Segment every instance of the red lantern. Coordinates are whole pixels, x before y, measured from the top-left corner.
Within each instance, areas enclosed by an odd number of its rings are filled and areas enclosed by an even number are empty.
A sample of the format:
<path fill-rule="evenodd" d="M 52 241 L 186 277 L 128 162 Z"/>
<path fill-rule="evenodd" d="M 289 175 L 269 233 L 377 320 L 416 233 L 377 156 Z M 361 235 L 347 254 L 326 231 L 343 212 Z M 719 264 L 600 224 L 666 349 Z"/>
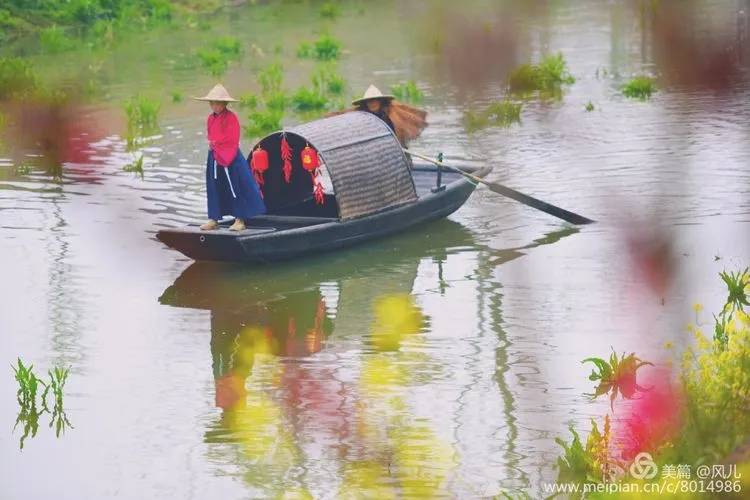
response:
<path fill-rule="evenodd" d="M 301 158 L 302 166 L 309 172 L 313 174 L 320 164 L 318 156 L 316 151 L 308 145 L 301 151 Z"/>
<path fill-rule="evenodd" d="M 316 150 L 307 144 L 301 153 L 301 161 L 303 168 L 309 172 L 311 176 L 313 187 L 313 195 L 316 203 L 323 205 L 325 198 L 322 185 L 319 178 L 320 174 L 320 161 Z"/>
<path fill-rule="evenodd" d="M 269 168 L 268 152 L 259 147 L 252 152 L 251 161 L 251 169 L 254 175 L 256 181 L 261 187 L 264 183 L 263 173 Z"/>

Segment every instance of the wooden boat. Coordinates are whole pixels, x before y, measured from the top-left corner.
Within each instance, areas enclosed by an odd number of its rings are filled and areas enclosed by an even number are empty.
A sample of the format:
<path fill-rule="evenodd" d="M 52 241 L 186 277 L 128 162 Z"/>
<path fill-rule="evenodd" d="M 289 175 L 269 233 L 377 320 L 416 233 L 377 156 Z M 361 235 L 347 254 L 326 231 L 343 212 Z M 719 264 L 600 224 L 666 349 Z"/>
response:
<path fill-rule="evenodd" d="M 398 140 L 387 125 L 377 117 L 365 112 L 352 112 L 314 121 L 267 136 L 256 145 L 269 152 L 269 167 L 264 176 L 263 193 L 268 213 L 246 221 L 247 229 L 239 232 L 228 231 L 231 221 L 222 222 L 218 231 L 201 231 L 197 224 L 181 228 L 159 230 L 156 238 L 194 260 L 265 262 L 303 257 L 315 253 L 334 250 L 416 227 L 430 221 L 447 216 L 462 206 L 475 188 L 475 184 L 459 174 L 424 164 L 412 163 L 402 149 Z M 313 185 L 312 177 L 302 166 L 299 152 L 307 145 L 315 149 L 331 180 L 334 193 L 326 194 L 323 205 L 316 203 L 312 195 Z M 284 181 L 279 151 L 283 135 L 293 150 L 291 182 Z M 476 176 L 483 177 L 490 169 L 468 169 Z"/>

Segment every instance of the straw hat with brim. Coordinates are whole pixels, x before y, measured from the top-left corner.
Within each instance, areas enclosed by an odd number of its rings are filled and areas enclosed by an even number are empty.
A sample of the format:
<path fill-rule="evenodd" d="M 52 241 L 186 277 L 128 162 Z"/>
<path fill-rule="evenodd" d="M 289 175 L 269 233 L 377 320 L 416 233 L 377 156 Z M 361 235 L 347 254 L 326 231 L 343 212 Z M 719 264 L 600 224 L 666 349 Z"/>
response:
<path fill-rule="evenodd" d="M 387 95 L 383 94 L 378 88 L 373 85 L 370 85 L 364 94 L 362 98 L 352 101 L 352 105 L 357 105 L 362 102 L 373 99 L 392 99 L 396 98 L 392 95 Z"/>
<path fill-rule="evenodd" d="M 220 84 L 217 84 L 210 90 L 208 94 L 202 97 L 193 97 L 193 99 L 204 101 L 236 102 L 238 101 L 230 96 L 228 92 L 224 86 Z"/>

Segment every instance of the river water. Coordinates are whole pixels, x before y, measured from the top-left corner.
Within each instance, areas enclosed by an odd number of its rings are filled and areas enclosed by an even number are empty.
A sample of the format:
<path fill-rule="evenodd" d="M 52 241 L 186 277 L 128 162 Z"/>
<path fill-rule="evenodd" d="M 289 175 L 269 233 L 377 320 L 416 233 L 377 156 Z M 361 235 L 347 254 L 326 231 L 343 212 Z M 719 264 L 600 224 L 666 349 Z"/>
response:
<path fill-rule="evenodd" d="M 193 262 L 155 240 L 155 231 L 204 219 L 205 103 L 168 101 L 169 88 L 195 96 L 214 84 L 201 70 L 168 63 L 218 33 L 233 33 L 250 49 L 225 75 L 226 86 L 235 94 L 256 91 L 255 70 L 271 61 L 278 45 L 289 89 L 305 82 L 313 63 L 294 59 L 296 45 L 320 27 L 316 3 L 248 6 L 212 17 L 210 29 L 172 28 L 120 43 L 101 64 L 102 99 L 86 107 L 80 119 L 96 121 L 104 132 L 84 137 L 90 161 L 64 165 L 61 181 L 36 168 L 19 175 L 11 158 L 0 159 L 0 364 L 1 498 L 269 498 L 285 492 L 322 498 L 358 493 L 371 497 L 481 497 L 525 491 L 535 497 L 556 475 L 557 437 L 569 438 L 569 424 L 582 431 L 609 411 L 608 401 L 591 401 L 584 358 L 626 351 L 657 362 L 691 341 L 684 324 L 696 320 L 693 302 L 715 312 L 726 296 L 717 273 L 750 265 L 750 93 L 745 2 L 696 2 L 697 38 L 720 35 L 737 49 L 739 75 L 721 88 L 677 82 L 664 86 L 647 102 L 623 98 L 618 89 L 633 73 L 660 73 L 654 38 L 635 5 L 592 1 L 519 9 L 469 1 L 460 19 L 445 6 L 428 2 L 347 4 L 330 28 L 347 50 L 339 64 L 352 95 L 374 82 L 383 88 L 413 78 L 424 91 L 430 126 L 412 149 L 446 158 L 495 165 L 489 178 L 600 221 L 578 229 L 481 188 L 451 217 L 401 235 L 332 254 L 260 268 Z M 562 51 L 576 80 L 558 100 L 525 100 L 520 124 L 466 134 L 460 116 L 504 96 L 502 81 L 483 71 L 470 78 L 451 50 L 471 42 L 463 53 L 473 67 L 509 64 L 501 51 L 489 62 L 483 36 L 460 32 L 484 19 L 492 30 L 514 27 L 516 61 L 537 60 L 541 53 Z M 58 437 L 42 416 L 37 434 L 21 443 L 15 380 L 9 367 L 19 356 L 42 373 L 52 366 L 71 366 L 64 404 L 71 427 Z M 139 91 L 162 96 L 161 134 L 145 148 L 144 178 L 121 170 L 132 158 L 123 141 L 119 102 Z M 38 58 L 53 73 L 86 53 Z M 657 247 L 656 269 L 643 264 L 642 255 Z M 442 49 L 430 50 L 431 34 L 441 39 Z"/>

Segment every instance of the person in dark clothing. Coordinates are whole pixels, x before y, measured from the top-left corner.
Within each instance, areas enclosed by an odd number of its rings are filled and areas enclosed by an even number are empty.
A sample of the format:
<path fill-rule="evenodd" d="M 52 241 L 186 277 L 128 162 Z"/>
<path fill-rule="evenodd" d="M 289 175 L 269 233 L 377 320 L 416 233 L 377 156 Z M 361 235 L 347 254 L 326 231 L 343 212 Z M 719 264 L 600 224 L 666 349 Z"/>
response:
<path fill-rule="evenodd" d="M 401 143 L 405 147 L 409 141 L 416 139 L 427 125 L 426 118 L 427 112 L 395 100 L 394 96 L 383 94 L 375 85 L 370 85 L 362 97 L 353 101 L 353 108 L 331 114 L 333 115 L 353 111 L 363 111 L 371 113 L 383 120 L 393 131 Z"/>

